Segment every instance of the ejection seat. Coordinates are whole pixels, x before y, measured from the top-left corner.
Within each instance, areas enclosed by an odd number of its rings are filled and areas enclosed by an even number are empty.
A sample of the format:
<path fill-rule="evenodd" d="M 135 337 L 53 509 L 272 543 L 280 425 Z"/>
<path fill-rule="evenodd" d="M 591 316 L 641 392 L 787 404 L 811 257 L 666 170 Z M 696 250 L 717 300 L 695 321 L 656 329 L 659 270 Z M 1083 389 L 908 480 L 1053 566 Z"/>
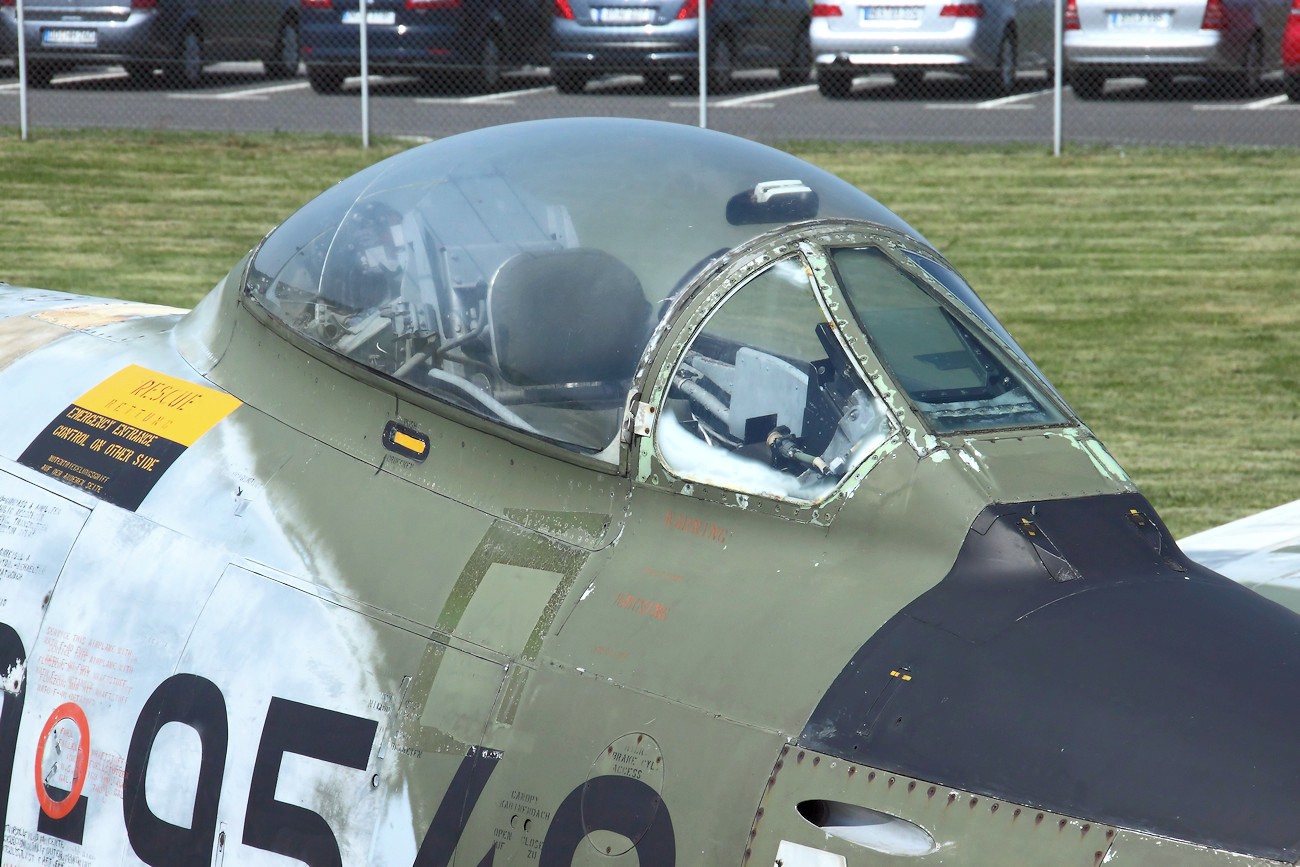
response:
<path fill-rule="evenodd" d="M 651 307 L 634 272 L 613 255 L 591 247 L 520 251 L 502 263 L 491 278 L 487 292 L 489 353 L 501 381 L 493 396 L 519 410 L 541 433 L 602 448 L 616 433 L 627 388 L 653 325 Z M 564 413 L 548 412 L 548 408 L 563 409 Z"/>
<path fill-rule="evenodd" d="M 621 261 L 600 249 L 576 248 L 521 252 L 504 261 L 492 278 L 487 296 L 491 350 L 503 381 L 522 387 L 626 382 L 631 376 L 649 335 L 650 305 L 635 274 Z"/>

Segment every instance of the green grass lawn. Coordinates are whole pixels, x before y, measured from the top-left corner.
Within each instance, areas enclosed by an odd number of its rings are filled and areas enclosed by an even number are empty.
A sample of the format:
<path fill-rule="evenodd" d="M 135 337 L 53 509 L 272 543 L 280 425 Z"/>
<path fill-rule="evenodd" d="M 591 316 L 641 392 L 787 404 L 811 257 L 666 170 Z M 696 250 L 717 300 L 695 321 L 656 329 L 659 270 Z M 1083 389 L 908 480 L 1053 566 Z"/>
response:
<path fill-rule="evenodd" d="M 1300 150 L 1075 149 L 1057 160 L 1036 147 L 887 146 L 799 143 L 788 149 L 846 178 L 897 211 L 953 261 L 1130 473 L 1179 536 L 1300 497 L 1300 245 L 1295 236 L 1300 205 Z M 142 133 L 44 132 L 32 143 L 0 130 L 0 281 L 190 307 L 270 229 L 322 189 L 407 144 L 388 140 L 363 153 L 352 140 L 282 135 L 243 136 Z"/>

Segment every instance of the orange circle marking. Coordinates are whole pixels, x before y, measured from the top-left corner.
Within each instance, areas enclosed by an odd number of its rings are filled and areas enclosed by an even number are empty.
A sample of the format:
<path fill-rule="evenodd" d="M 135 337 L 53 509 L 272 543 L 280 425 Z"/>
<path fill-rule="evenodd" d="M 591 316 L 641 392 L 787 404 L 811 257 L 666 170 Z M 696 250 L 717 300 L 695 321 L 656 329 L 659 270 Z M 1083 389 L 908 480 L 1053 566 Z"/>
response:
<path fill-rule="evenodd" d="M 47 720 L 39 737 L 35 765 L 35 789 L 42 811 L 52 819 L 60 819 L 69 814 L 78 802 L 84 787 L 88 765 L 90 746 L 89 726 L 84 712 L 76 703 L 68 702 L 56 708 Z M 70 793 L 62 800 L 56 801 L 51 798 L 45 785 L 42 773 L 43 758 L 48 738 L 56 725 L 64 719 L 71 719 L 79 730 L 80 740 Z"/>

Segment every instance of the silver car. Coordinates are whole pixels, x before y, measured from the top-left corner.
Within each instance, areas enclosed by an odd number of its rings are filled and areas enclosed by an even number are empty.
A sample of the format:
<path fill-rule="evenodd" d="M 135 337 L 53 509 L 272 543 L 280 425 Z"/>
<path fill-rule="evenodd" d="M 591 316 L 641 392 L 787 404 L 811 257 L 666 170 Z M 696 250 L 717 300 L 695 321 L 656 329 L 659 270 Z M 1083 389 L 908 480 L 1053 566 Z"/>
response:
<path fill-rule="evenodd" d="M 1207 76 L 1228 90 L 1249 95 L 1258 89 L 1261 74 L 1281 66 L 1280 48 L 1290 0 L 1068 0 L 1065 13 L 1064 70 L 1077 98 L 1098 99 L 1108 77 L 1142 76 L 1157 87 L 1165 86 L 1175 75 Z"/>
<path fill-rule="evenodd" d="M 998 95 L 1012 91 L 1018 69 L 1049 68 L 1053 54 L 1053 0 L 865 0 L 820 0 L 815 4 L 809 33 L 821 94 L 830 98 L 843 98 L 851 93 L 854 75 L 883 71 L 893 73 L 899 86 L 914 91 L 928 71 L 955 72 L 971 76 L 982 93 Z"/>

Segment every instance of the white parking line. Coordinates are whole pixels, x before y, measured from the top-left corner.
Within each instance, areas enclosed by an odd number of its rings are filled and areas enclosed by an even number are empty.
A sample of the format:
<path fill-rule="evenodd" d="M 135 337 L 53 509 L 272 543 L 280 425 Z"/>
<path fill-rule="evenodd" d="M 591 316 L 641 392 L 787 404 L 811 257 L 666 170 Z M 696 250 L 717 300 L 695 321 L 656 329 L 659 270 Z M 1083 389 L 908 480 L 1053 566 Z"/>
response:
<path fill-rule="evenodd" d="M 978 104 L 983 108 L 997 108 L 1012 104 L 1029 100 L 1043 95 L 1050 94 L 1054 91 L 1050 88 L 1046 88 L 1038 91 L 1032 91 L 1022 94 L 1011 95 Z"/>
<path fill-rule="evenodd" d="M 126 78 L 126 71 L 106 71 L 108 72 L 88 73 L 77 75 L 63 75 L 54 79 L 54 83 L 65 84 L 72 84 L 99 81 L 114 80 Z"/>
<path fill-rule="evenodd" d="M 777 99 L 815 91 L 818 86 L 810 84 L 759 93 L 711 102 L 709 107 L 733 107 L 771 99 Z"/>
<path fill-rule="evenodd" d="M 812 92 L 817 89 L 817 85 L 803 85 L 795 87 L 760 92 L 743 96 L 711 101 L 707 104 L 711 108 L 725 108 L 740 107 L 754 109 L 770 109 L 775 107 L 768 100 L 777 99 Z M 669 102 L 670 107 L 677 108 L 693 108 L 698 106 L 698 100 L 685 101 L 685 100 Z"/>
<path fill-rule="evenodd" d="M 758 109 L 769 110 L 775 108 L 775 104 L 764 102 L 749 102 L 739 105 L 722 107 L 731 107 L 751 110 Z M 697 99 L 693 101 L 674 101 L 669 103 L 669 108 L 682 108 L 697 109 L 699 104 Z M 707 104 L 710 109 L 719 105 L 711 102 Z"/>
<path fill-rule="evenodd" d="M 1275 96 L 1247 104 L 1245 108 L 1250 110 L 1254 110 L 1266 108 L 1282 104 L 1287 102 L 1288 98 L 1286 94 L 1280 94 Z"/>
<path fill-rule="evenodd" d="M 221 99 L 238 99 L 267 94 L 285 92 L 305 89 L 309 87 L 309 83 L 305 81 L 294 82 L 229 92 L 218 95 L 214 98 Z"/>
<path fill-rule="evenodd" d="M 73 84 L 89 82 L 114 80 L 126 78 L 126 73 L 122 71 L 106 72 L 90 73 L 79 75 L 62 75 L 55 78 L 53 83 L 60 84 Z M 0 92 L 15 91 L 19 90 L 19 83 L 16 79 L 11 83 L 0 85 Z"/>
<path fill-rule="evenodd" d="M 264 100 L 266 94 L 300 90 L 306 89 L 309 85 L 307 81 L 290 83 L 215 93 L 192 92 L 184 93 L 167 93 L 168 98 L 175 99 L 198 100 L 237 100 L 241 99 Z"/>
<path fill-rule="evenodd" d="M 526 96 L 555 90 L 553 86 L 546 86 L 527 89 L 506 91 L 493 94 L 489 94 L 466 98 L 461 101 L 467 104 L 502 102 L 508 103 L 511 98 L 519 96 Z"/>
<path fill-rule="evenodd" d="M 992 107 L 980 104 L 946 103 L 930 103 L 923 107 L 928 110 L 987 110 L 994 107 L 998 110 L 1033 110 L 1035 106 L 1022 104 L 1015 104 L 1002 106 Z"/>
<path fill-rule="evenodd" d="M 1300 109 L 1300 103 L 1287 106 L 1288 98 L 1284 93 L 1245 104 L 1194 104 L 1191 108 L 1195 111 L 1225 111 L 1258 110 L 1280 108 L 1284 110 Z"/>
<path fill-rule="evenodd" d="M 466 97 L 426 97 L 418 98 L 414 101 L 419 104 L 493 105 L 514 105 L 514 97 L 535 95 L 539 93 L 554 92 L 554 86 L 546 86 L 526 89 L 504 91 L 497 93 Z"/>
<path fill-rule="evenodd" d="M 929 103 L 925 104 L 925 109 L 950 110 L 1032 109 L 1033 106 L 1022 104 L 1028 100 L 1053 93 L 1050 88 L 1021 94 L 1017 94 L 990 100 L 974 103 Z"/>

